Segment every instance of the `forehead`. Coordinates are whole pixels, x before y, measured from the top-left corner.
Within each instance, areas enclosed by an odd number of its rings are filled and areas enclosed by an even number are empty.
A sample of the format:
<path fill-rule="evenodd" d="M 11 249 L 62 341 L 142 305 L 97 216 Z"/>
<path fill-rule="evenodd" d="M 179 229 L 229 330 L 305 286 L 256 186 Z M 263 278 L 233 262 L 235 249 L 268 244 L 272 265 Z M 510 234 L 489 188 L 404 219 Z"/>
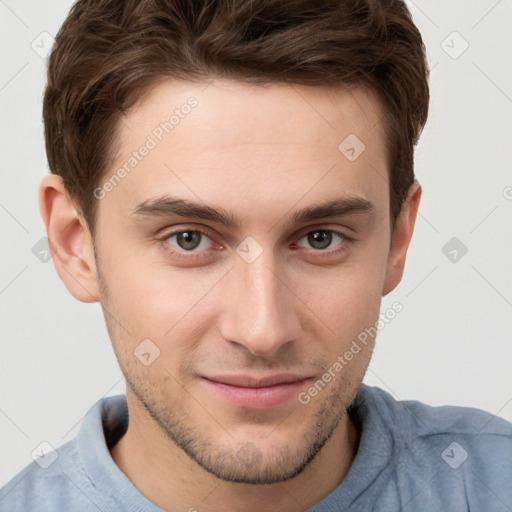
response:
<path fill-rule="evenodd" d="M 206 142 L 214 142 L 221 147 L 242 142 L 304 143 L 321 141 L 330 132 L 338 132 L 335 139 L 342 135 L 344 130 L 350 130 L 364 137 L 369 132 L 379 131 L 383 112 L 376 96 L 368 87 L 361 85 L 308 86 L 296 84 L 274 83 L 263 85 L 257 85 L 217 79 L 210 82 L 195 83 L 162 79 L 158 84 L 146 89 L 141 97 L 121 120 L 118 127 L 122 146 L 136 144 L 137 131 L 152 132 L 160 123 L 168 121 L 174 113 L 176 118 L 171 121 L 173 128 L 184 125 L 172 135 L 185 131 L 206 129 L 209 133 Z M 196 103 L 194 107 L 188 110 L 187 103 Z M 282 139 L 276 140 L 272 137 L 278 133 Z"/>
<path fill-rule="evenodd" d="M 221 80 L 197 83 L 166 80 L 149 89 L 119 122 L 118 143 L 115 159 L 104 178 L 103 184 L 123 167 L 122 179 L 109 189 L 108 200 L 122 203 L 125 214 L 142 201 L 167 193 L 201 201 L 214 206 L 229 202 L 242 207 L 258 198 L 283 204 L 289 201 L 296 203 L 307 193 L 312 198 L 335 191 L 365 197 L 373 196 L 373 202 L 387 203 L 387 163 L 381 119 L 383 112 L 375 95 L 368 88 L 339 86 L 333 87 L 290 84 L 250 85 Z"/>

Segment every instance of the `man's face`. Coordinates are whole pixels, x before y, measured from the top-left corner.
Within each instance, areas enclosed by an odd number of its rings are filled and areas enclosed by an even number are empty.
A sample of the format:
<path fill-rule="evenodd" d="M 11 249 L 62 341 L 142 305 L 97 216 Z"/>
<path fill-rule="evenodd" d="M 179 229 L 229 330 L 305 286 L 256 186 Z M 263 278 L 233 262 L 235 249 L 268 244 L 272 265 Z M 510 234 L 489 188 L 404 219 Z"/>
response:
<path fill-rule="evenodd" d="M 300 472 L 334 432 L 359 388 L 370 359 L 374 340 L 369 338 L 352 360 L 339 367 L 335 365 L 362 331 L 376 323 L 385 282 L 390 240 L 389 197 L 381 112 L 374 96 L 362 89 L 346 90 L 272 84 L 268 88 L 217 81 L 210 84 L 165 82 L 152 89 L 120 122 L 119 150 L 101 186 L 137 152 L 147 154 L 110 186 L 99 203 L 95 244 L 102 291 L 101 301 L 114 348 L 128 385 L 127 394 L 132 405 L 207 470 L 223 479 L 256 483 L 280 481 Z M 206 216 L 196 217 L 190 212 L 172 213 L 170 198 L 221 211 L 233 224 Z M 341 202 L 348 208 L 310 218 L 296 218 L 295 214 L 333 201 Z M 330 369 L 335 376 L 315 393 L 307 391 Z M 160 127 L 177 110 L 172 129 Z"/>

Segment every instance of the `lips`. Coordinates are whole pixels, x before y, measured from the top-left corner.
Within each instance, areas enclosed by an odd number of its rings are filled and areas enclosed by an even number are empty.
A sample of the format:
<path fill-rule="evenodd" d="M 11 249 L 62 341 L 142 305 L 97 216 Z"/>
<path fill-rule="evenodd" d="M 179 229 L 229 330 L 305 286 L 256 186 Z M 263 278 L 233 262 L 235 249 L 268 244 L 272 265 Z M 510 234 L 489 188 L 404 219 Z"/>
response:
<path fill-rule="evenodd" d="M 220 376 L 204 377 L 209 380 L 220 383 L 238 387 L 255 388 L 260 388 L 273 386 L 281 384 L 291 383 L 304 380 L 309 377 L 295 374 L 278 374 L 259 378 L 246 375 Z"/>
<path fill-rule="evenodd" d="M 252 409 L 272 409 L 283 405 L 298 394 L 310 377 L 302 374 L 287 374 L 277 374 L 258 377 L 247 375 L 227 375 L 203 377 L 202 381 L 207 387 L 210 392 L 237 407 Z"/>

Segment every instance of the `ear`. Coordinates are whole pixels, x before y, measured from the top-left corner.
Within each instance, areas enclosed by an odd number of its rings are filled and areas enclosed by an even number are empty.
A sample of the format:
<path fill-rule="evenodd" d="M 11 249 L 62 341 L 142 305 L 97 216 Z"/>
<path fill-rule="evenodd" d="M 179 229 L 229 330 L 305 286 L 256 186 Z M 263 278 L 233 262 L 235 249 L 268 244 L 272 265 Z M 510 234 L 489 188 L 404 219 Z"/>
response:
<path fill-rule="evenodd" d="M 422 191 L 419 184 L 416 180 L 412 186 L 397 218 L 391 241 L 391 245 L 387 263 L 385 280 L 382 295 L 386 295 L 394 289 L 398 285 L 402 278 L 405 265 L 406 255 L 413 232 Z"/>
<path fill-rule="evenodd" d="M 39 188 L 39 208 L 45 226 L 50 248 L 57 273 L 71 294 L 80 301 L 89 303 L 98 302 L 100 298 L 92 239 L 87 224 L 78 211 L 65 188 L 61 177 L 52 174 L 44 177 L 41 181 Z"/>

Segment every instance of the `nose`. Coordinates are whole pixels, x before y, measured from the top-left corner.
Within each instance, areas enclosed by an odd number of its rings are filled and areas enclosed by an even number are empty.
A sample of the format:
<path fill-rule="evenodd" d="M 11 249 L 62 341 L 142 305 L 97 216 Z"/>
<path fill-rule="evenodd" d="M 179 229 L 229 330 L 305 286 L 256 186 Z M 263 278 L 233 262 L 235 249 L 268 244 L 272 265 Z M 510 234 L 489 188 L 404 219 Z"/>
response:
<path fill-rule="evenodd" d="M 276 354 L 282 346 L 299 338 L 300 330 L 300 321 L 299 312 L 300 300 L 282 271 L 279 273 L 270 251 L 264 251 L 254 262 L 248 263 L 240 258 L 226 277 L 224 292 L 226 298 L 220 326 L 221 335 L 227 340 L 243 346 L 253 355 L 270 358 Z"/>

